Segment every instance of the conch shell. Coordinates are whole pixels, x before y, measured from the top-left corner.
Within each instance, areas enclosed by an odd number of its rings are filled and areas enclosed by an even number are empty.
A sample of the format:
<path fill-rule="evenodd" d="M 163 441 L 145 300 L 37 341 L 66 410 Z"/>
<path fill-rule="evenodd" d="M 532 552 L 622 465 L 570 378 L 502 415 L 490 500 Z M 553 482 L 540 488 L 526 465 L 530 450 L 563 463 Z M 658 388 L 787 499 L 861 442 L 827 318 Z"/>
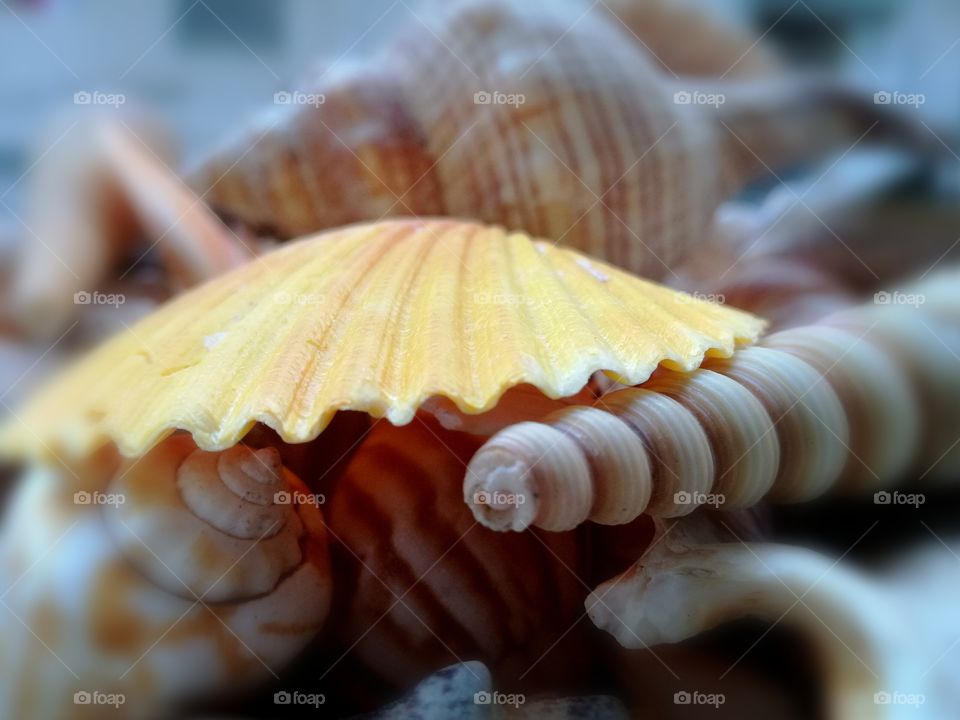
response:
<path fill-rule="evenodd" d="M 453 220 L 412 221 L 402 220 L 348 228 L 291 244 L 179 297 L 98 350 L 48 388 L 6 428 L 6 447 L 41 455 L 62 446 L 81 457 L 110 439 L 127 456 L 138 456 L 176 428 L 189 431 L 202 449 L 217 450 L 234 446 L 256 422 L 271 426 L 286 443 L 304 442 L 318 436 L 337 410 L 358 410 L 404 425 L 428 398 L 446 396 L 465 414 L 491 409 L 508 388 L 527 383 L 552 398 L 576 395 L 597 370 L 609 371 L 630 384 L 643 382 L 660 364 L 688 372 L 707 356 L 729 356 L 738 344 L 755 340 L 763 324 L 759 319 L 639 279 L 613 267 L 519 233 Z"/>
<path fill-rule="evenodd" d="M 394 215 L 467 217 L 558 240 L 588 254 L 654 279 L 665 277 L 700 244 L 715 207 L 754 178 L 854 142 L 869 129 L 877 138 L 890 126 L 871 102 L 820 84 L 781 78 L 749 86 L 692 79 L 683 85 L 657 67 L 648 49 L 601 3 L 488 0 L 457 1 L 433 7 L 396 34 L 370 63 L 347 70 L 336 69 L 296 89 L 311 102 L 281 104 L 187 172 L 187 182 L 216 208 L 270 234 L 286 239 L 330 227 Z M 713 98 L 713 106 L 691 100 L 695 97 Z"/>

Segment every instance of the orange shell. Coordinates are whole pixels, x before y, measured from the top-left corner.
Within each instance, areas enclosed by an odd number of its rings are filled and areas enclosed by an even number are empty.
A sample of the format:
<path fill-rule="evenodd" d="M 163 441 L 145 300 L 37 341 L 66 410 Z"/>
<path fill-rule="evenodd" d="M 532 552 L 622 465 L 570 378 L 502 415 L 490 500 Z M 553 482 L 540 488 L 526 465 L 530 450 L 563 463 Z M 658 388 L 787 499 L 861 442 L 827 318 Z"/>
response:
<path fill-rule="evenodd" d="M 217 450 L 235 445 L 258 421 L 272 428 L 289 444 L 316 438 L 339 409 L 360 410 L 402 426 L 428 398 L 446 396 L 465 414 L 490 410 L 507 389 L 527 382 L 552 399 L 576 394 L 595 371 L 606 370 L 632 384 L 644 382 L 660 363 L 688 372 L 698 367 L 705 355 L 730 356 L 738 343 L 755 340 L 764 322 L 742 312 L 704 302 L 546 242 L 498 228 L 451 220 L 400 220 L 350 227 L 295 242 L 182 295 L 91 354 L 49 386 L 0 433 L 0 450 L 17 455 L 43 454 L 61 448 L 80 457 L 112 439 L 124 455 L 139 456 L 175 429 L 188 430 L 202 449 Z"/>

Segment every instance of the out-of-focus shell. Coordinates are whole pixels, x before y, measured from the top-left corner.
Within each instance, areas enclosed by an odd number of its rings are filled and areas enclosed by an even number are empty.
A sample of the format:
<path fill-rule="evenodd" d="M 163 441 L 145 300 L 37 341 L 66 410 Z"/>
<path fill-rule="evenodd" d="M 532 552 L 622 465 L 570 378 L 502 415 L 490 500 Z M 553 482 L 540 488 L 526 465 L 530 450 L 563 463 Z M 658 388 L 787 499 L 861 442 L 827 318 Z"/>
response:
<path fill-rule="evenodd" d="M 755 43 L 721 50 L 720 33 L 654 7 L 638 14 L 599 3 L 543 0 L 450 0 L 435 2 L 393 33 L 378 55 L 358 67 L 334 68 L 298 87 L 316 102 L 278 104 L 244 132 L 236 135 L 187 173 L 186 181 L 214 207 L 262 231 L 286 238 L 348 223 L 399 215 L 470 217 L 552 239 L 658 280 L 699 249 L 716 205 L 756 178 L 848 146 L 870 129 L 869 142 L 893 129 L 879 106 L 816 81 L 774 79 L 764 83 L 705 82 L 701 77 L 680 83 L 657 67 L 651 49 L 668 63 L 692 69 L 694 65 L 728 75 L 761 57 Z M 675 46 L 668 58 L 660 53 L 665 37 L 674 45 L 707 47 L 703 63 Z M 663 28 L 683 26 L 682 42 Z M 635 37 L 625 25 L 644 25 Z M 660 35 L 651 45 L 641 37 Z"/>
<path fill-rule="evenodd" d="M 696 369 L 706 355 L 729 356 L 739 342 L 755 340 L 764 323 L 755 317 L 664 288 L 552 244 L 498 228 L 451 220 L 412 221 L 402 220 L 348 228 L 295 243 L 216 279 L 173 301 L 91 355 L 49 387 L 6 428 L 2 443 L 10 452 L 32 454 L 59 447 L 81 456 L 110 439 L 127 455 L 138 456 L 176 428 L 189 431 L 202 449 L 217 450 L 233 446 L 257 421 L 272 427 L 285 442 L 304 442 L 317 436 L 338 410 L 358 410 L 404 425 L 429 397 L 449 397 L 463 413 L 479 413 L 491 409 L 508 388 L 527 383 L 553 398 L 575 395 L 597 370 L 608 371 L 632 384 L 644 382 L 659 364 L 685 371 Z"/>
<path fill-rule="evenodd" d="M 735 78 L 742 79 L 770 77 L 783 70 L 782 64 L 769 45 L 748 28 L 727 6 L 703 0 L 604 0 L 597 8 L 609 11 L 616 22 L 632 35 L 656 60 L 664 71 L 675 76 Z"/>
<path fill-rule="evenodd" d="M 77 116 L 66 130 L 59 126 L 42 144 L 43 151 L 29 176 L 26 214 L 30 232 L 26 233 L 17 258 L 10 305 L 14 317 L 26 332 L 52 342 L 79 310 L 74 294 L 101 290 L 125 260 L 128 264 L 122 278 L 154 248 L 168 271 L 171 286 L 190 286 L 245 262 L 253 250 L 238 242 L 200 197 L 188 190 L 164 163 L 170 161 L 168 143 L 156 123 L 137 113 L 122 117 L 101 114 Z M 154 240 L 149 246 L 136 251 L 141 234 Z"/>
<path fill-rule="evenodd" d="M 322 629 L 330 609 L 332 590 L 327 534 L 317 502 L 300 480 L 281 465 L 276 450 L 253 450 L 240 444 L 221 454 L 202 452 L 184 435 L 173 436 L 142 458 L 129 460 L 110 473 L 111 462 L 93 463 L 88 473 L 106 472 L 95 491 L 78 491 L 59 473 L 36 463 L 15 490 L 0 537 L 0 582 L 4 588 L 0 651 L 0 718 L 70 720 L 112 717 L 122 720 L 185 717 L 186 706 L 219 701 L 263 685 L 289 664 Z M 119 707 L 77 701 L 77 696 L 119 695 Z"/>
<path fill-rule="evenodd" d="M 334 542 L 332 549 L 337 582 L 333 629 L 350 662 L 361 673 L 366 698 L 380 685 L 402 689 L 456 660 L 479 659 L 489 666 L 497 688 L 506 691 L 548 685 L 572 689 L 590 664 L 582 607 L 588 592 L 589 574 L 581 536 L 576 533 L 497 533 L 478 525 L 462 501 L 460 482 L 466 462 L 483 440 L 469 434 L 447 431 L 431 419 L 418 417 L 410 426 L 396 428 L 382 422 L 374 429 L 351 464 L 328 505 L 327 521 Z M 329 668 L 317 667 L 318 675 Z"/>

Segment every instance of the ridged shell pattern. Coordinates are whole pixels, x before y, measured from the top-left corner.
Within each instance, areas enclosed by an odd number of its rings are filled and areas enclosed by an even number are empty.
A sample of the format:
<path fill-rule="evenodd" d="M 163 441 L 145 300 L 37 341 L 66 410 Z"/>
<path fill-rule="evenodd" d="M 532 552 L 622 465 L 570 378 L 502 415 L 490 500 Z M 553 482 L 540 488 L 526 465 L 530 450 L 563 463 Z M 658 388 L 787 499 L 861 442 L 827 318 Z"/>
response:
<path fill-rule="evenodd" d="M 400 429 L 381 422 L 370 434 L 348 468 L 329 504 L 327 518 L 334 545 L 334 568 L 342 607 L 334 608 L 336 645 L 350 651 L 348 661 L 362 668 L 362 691 L 368 699 L 373 687 L 403 688 L 458 659 L 480 659 L 490 667 L 498 688 L 535 687 L 546 678 L 572 686 L 587 673 L 590 660 L 582 604 L 590 588 L 584 547 L 578 532 L 558 535 L 537 531 L 519 534 L 496 533 L 478 525 L 462 502 L 458 481 L 468 460 L 483 439 L 444 429 L 433 421 L 419 419 Z"/>
<path fill-rule="evenodd" d="M 560 532 L 590 519 L 599 523 L 624 523 L 643 513 L 664 517 L 684 515 L 705 504 L 728 509 L 753 506 L 763 498 L 784 502 L 808 501 L 836 486 L 843 492 L 861 494 L 889 489 L 914 469 L 922 480 L 948 477 L 960 468 L 960 454 L 954 450 L 960 425 L 960 385 L 956 380 L 956 358 L 960 343 L 956 311 L 943 299 L 929 309 L 867 305 L 830 316 L 819 324 L 782 331 L 725 359 L 711 359 L 690 375 L 661 369 L 641 387 L 616 390 L 598 399 L 594 406 L 577 408 L 579 427 L 571 427 L 568 409 L 549 415 L 541 422 L 524 422 L 498 432 L 472 458 L 464 480 L 464 497 L 477 519 L 493 529 L 520 530 L 531 525 Z M 494 492 L 525 501 L 494 504 Z M 618 498 L 620 512 L 609 512 L 610 498 Z"/>
<path fill-rule="evenodd" d="M 746 94 L 743 88 L 722 86 L 722 101 L 717 107 L 675 101 L 675 76 L 662 72 L 649 48 L 599 4 L 528 0 L 450 0 L 417 12 L 368 65 L 332 68 L 298 89 L 323 98 L 322 104 L 281 104 L 188 173 L 188 183 L 215 207 L 264 231 L 286 239 L 344 224 L 400 215 L 468 217 L 549 238 L 650 278 L 665 278 L 701 244 L 714 209 L 747 180 L 800 160 L 807 162 L 826 148 L 850 143 L 867 128 L 851 128 L 844 105 L 807 91 L 803 83 L 779 83 Z M 745 54 L 753 61 L 759 52 L 752 46 L 717 74 L 742 68 Z"/>
<path fill-rule="evenodd" d="M 407 220 L 352 227 L 293 243 L 181 296 L 93 353 L 49 387 L 5 429 L 4 444 L 9 451 L 41 454 L 59 446 L 81 455 L 110 438 L 125 455 L 138 456 L 174 429 L 188 430 L 202 449 L 215 450 L 234 446 L 257 421 L 272 427 L 289 444 L 316 438 L 337 410 L 353 409 L 403 425 L 429 397 L 447 397 L 465 414 L 490 410 L 508 388 L 528 383 L 553 399 L 577 394 L 595 371 L 606 370 L 634 384 L 646 380 L 661 363 L 686 372 L 699 366 L 705 355 L 730 356 L 737 344 L 756 339 L 764 323 L 755 317 L 664 288 L 552 244 L 495 228 L 451 220 L 417 221 Z"/>

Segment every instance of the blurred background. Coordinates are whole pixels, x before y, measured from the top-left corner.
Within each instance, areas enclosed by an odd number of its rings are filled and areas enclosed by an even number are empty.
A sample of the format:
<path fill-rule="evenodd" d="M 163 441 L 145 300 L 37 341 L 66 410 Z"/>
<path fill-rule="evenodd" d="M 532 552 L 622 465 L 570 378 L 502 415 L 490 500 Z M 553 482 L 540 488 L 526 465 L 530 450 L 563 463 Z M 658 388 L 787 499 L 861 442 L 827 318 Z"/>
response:
<path fill-rule="evenodd" d="M 74 92 L 122 93 L 129 104 L 145 104 L 157 110 L 174 128 L 188 158 L 200 151 L 270 101 L 272 94 L 304 75 L 308 68 L 346 62 L 369 53 L 422 9 L 416 0 L 151 0 L 122 4 L 108 0 L 4 0 L 0 5 L 0 48 L 4 69 L 0 77 L 0 192 L 4 205 L 16 206 L 19 183 L 38 131 L 56 111 L 72 103 Z M 835 70 L 870 87 L 892 86 L 903 92 L 922 92 L 926 95 L 925 111 L 936 121 L 960 124 L 960 85 L 956 81 L 960 55 L 960 4 L 947 0 L 919 0 L 907 3 L 894 0 L 684 0 L 688 4 L 748 25 L 799 63 Z M 11 222 L 10 208 L 0 206 L 0 217 Z"/>

